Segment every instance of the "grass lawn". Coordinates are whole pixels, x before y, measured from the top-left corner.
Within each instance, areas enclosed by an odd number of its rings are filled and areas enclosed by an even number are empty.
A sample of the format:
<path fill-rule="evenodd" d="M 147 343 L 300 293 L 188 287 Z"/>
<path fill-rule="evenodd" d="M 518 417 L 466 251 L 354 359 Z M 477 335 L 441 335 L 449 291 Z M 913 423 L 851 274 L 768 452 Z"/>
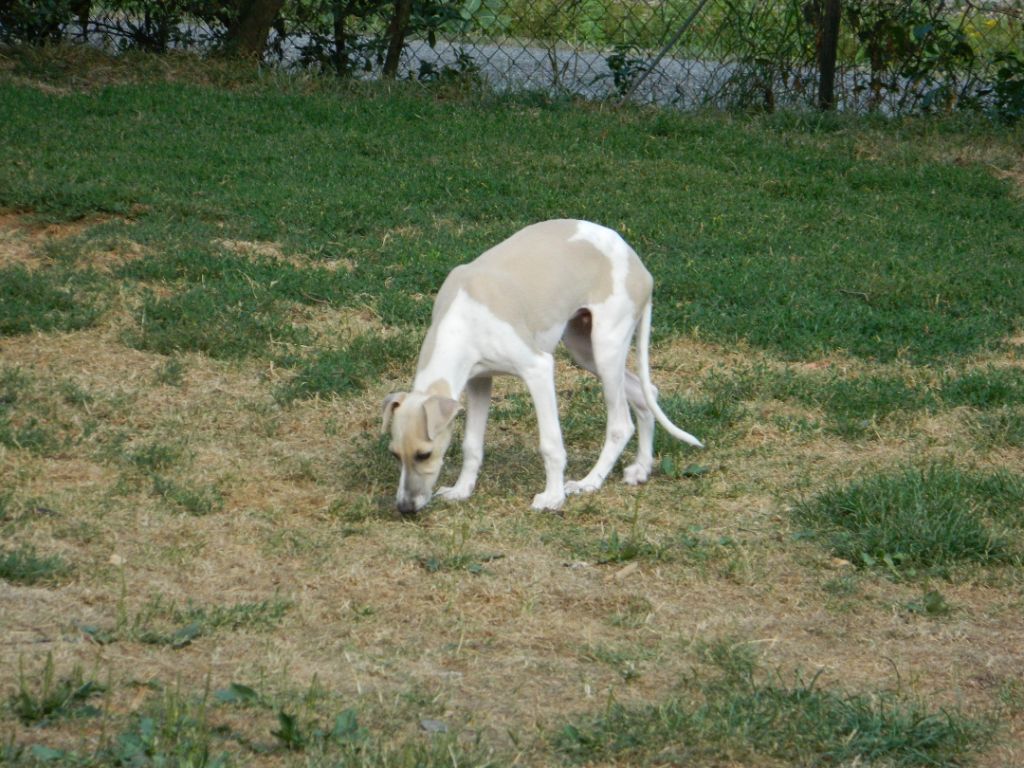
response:
<path fill-rule="evenodd" d="M 410 86 L 343 86 L 176 58 L 121 58 L 58 50 L 43 54 L 0 50 L 0 763 L 13 765 L 338 766 L 670 765 L 685 766 L 1022 766 L 1024 761 L 1024 133 L 975 120 L 879 122 L 818 115 L 692 115 Z M 571 498 L 560 515 L 532 513 L 528 502 L 544 483 L 531 401 L 518 381 L 497 381 L 484 467 L 473 499 L 401 521 L 392 507 L 397 471 L 378 432 L 384 395 L 409 386 L 434 293 L 447 271 L 530 222 L 559 216 L 592 219 L 620 230 L 656 278 L 652 367 L 665 412 L 708 445 L 699 453 L 658 434 L 656 475 L 640 489 L 611 480 L 598 494 Z M 604 439 L 600 387 L 561 356 L 557 379 L 571 478 L 585 473 Z M 441 482 L 452 481 L 459 463 L 457 438 Z"/>

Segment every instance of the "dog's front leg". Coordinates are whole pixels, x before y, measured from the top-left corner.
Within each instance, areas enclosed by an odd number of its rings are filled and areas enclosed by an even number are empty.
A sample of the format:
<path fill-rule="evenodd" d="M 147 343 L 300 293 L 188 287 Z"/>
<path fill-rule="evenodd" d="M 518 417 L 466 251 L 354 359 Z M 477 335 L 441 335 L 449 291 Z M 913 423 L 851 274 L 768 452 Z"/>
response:
<path fill-rule="evenodd" d="M 459 501 L 468 498 L 474 489 L 483 457 L 483 445 L 491 397 L 492 381 L 490 375 L 469 379 L 466 387 L 467 403 L 464 438 L 462 446 L 463 462 L 459 477 L 453 486 L 440 488 L 435 495 L 447 501 Z"/>
<path fill-rule="evenodd" d="M 539 427 L 540 449 L 545 466 L 546 480 L 545 491 L 533 497 L 532 508 L 536 510 L 558 510 L 563 504 L 565 499 L 564 478 L 566 455 L 561 434 L 554 380 L 554 357 L 548 353 L 539 353 L 530 368 L 522 372 L 522 376 L 531 394 L 535 407 Z"/>

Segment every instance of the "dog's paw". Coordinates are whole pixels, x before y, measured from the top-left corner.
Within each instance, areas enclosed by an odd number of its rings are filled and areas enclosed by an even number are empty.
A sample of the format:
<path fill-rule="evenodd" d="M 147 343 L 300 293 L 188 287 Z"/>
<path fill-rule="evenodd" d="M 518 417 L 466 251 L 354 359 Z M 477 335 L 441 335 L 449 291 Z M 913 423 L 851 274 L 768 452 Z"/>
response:
<path fill-rule="evenodd" d="M 435 496 L 443 501 L 452 502 L 462 501 L 468 499 L 474 489 L 471 485 L 462 486 L 458 485 L 447 487 L 441 487 L 435 492 Z"/>
<path fill-rule="evenodd" d="M 566 483 L 565 488 L 566 494 L 571 494 L 592 493 L 600 489 L 601 483 L 587 480 L 585 477 L 582 481 L 570 481 Z"/>
<path fill-rule="evenodd" d="M 623 481 L 628 485 L 637 485 L 645 483 L 648 479 L 650 474 L 650 468 L 639 463 L 635 463 L 625 468 L 623 475 Z"/>
<path fill-rule="evenodd" d="M 535 495 L 531 506 L 533 510 L 542 511 L 546 510 L 555 511 L 560 509 L 564 503 L 565 497 L 565 493 L 552 493 L 544 492 Z"/>

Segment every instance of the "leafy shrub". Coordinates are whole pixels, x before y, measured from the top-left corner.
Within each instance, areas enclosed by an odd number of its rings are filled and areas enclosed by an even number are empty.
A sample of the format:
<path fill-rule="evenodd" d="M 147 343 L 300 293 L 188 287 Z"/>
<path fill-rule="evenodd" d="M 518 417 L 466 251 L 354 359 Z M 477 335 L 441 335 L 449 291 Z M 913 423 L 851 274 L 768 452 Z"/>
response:
<path fill-rule="evenodd" d="M 24 42 L 34 44 L 40 44 L 59 41 L 64 35 L 66 27 L 74 14 L 83 8 L 82 0 L 6 0 L 0 3 L 0 42 Z"/>
<path fill-rule="evenodd" d="M 994 60 L 998 67 L 992 88 L 993 92 L 993 105 L 996 114 L 1005 120 L 1012 121 L 1024 117 L 1024 58 L 1014 52 L 1001 52 L 996 55 Z"/>

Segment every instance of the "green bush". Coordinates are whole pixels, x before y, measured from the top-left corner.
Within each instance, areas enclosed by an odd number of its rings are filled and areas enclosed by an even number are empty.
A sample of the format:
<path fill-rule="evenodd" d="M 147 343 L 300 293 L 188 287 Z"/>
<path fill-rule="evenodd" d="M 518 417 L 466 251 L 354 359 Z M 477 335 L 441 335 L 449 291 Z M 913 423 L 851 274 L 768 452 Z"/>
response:
<path fill-rule="evenodd" d="M 0 5 L 0 42 L 23 42 L 33 44 L 40 44 L 59 41 L 64 36 L 66 27 L 76 12 L 84 7 L 81 0 L 4 0 Z"/>

